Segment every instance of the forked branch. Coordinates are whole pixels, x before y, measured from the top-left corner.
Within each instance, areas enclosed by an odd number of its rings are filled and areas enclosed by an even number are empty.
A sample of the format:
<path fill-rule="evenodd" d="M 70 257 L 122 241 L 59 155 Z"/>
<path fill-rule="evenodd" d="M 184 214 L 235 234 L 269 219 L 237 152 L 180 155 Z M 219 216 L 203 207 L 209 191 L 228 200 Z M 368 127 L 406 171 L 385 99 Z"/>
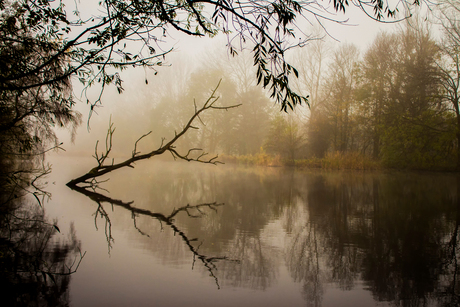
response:
<path fill-rule="evenodd" d="M 210 158 L 204 158 L 207 154 L 202 149 L 196 148 L 192 148 L 185 154 L 181 154 L 176 150 L 175 143 L 191 129 L 199 129 L 192 124 L 197 120 L 201 121 L 200 114 L 209 110 L 228 110 L 239 106 L 241 104 L 230 106 L 216 106 L 215 104 L 219 98 L 216 93 L 221 81 L 218 84 L 201 108 L 198 108 L 195 104 L 195 111 L 180 132 L 176 133 L 174 137 L 169 141 L 165 143 L 164 138 L 159 148 L 150 152 L 143 154 L 137 151 L 137 146 L 139 141 L 150 134 L 151 132 L 143 135 L 135 142 L 131 157 L 125 161 L 115 164 L 113 159 L 109 165 L 106 162 L 112 147 L 112 138 L 115 130 L 112 123 L 110 123 L 106 139 L 106 149 L 105 153 L 98 154 L 96 145 L 96 152 L 94 157 L 97 161 L 98 165 L 85 174 L 68 182 L 67 185 L 71 187 L 81 183 L 88 183 L 93 179 L 123 167 L 134 167 L 133 164 L 137 161 L 151 158 L 151 157 L 162 154 L 169 151 L 175 159 L 179 159 L 187 161 L 194 161 L 204 163 L 216 164 L 221 162 L 217 161 L 218 155 Z M 202 152 L 196 157 L 192 157 L 190 154 L 197 151 Z"/>

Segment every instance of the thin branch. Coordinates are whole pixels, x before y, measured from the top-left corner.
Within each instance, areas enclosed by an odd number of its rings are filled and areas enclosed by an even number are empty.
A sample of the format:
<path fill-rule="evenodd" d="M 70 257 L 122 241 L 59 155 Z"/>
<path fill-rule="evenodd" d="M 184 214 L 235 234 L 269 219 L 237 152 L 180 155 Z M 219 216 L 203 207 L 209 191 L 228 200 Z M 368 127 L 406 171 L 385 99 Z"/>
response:
<path fill-rule="evenodd" d="M 195 108 L 195 112 L 190 118 L 181 131 L 175 133 L 175 135 L 169 142 L 165 143 L 163 138 L 159 148 L 143 155 L 137 152 L 137 144 L 141 139 L 150 134 L 150 132 L 140 137 L 135 143 L 131 158 L 117 164 L 113 163 L 110 165 L 104 165 L 105 161 L 108 157 L 112 147 L 112 139 L 115 128 L 113 128 L 113 123 L 109 122 L 109 127 L 106 138 L 106 151 L 99 156 L 97 152 L 97 142 L 96 145 L 96 152 L 95 157 L 98 162 L 97 166 L 93 168 L 87 173 L 67 183 L 68 186 L 74 186 L 80 183 L 89 183 L 87 181 L 124 167 L 133 167 L 133 163 L 140 160 L 148 159 L 154 156 L 163 154 L 168 151 L 176 158 L 188 161 L 194 161 L 202 163 L 207 163 L 214 164 L 221 163 L 216 160 L 217 156 L 211 158 L 207 160 L 201 158 L 205 156 L 206 152 L 202 152 L 197 158 L 193 158 L 189 155 L 195 151 L 202 151 L 201 149 L 193 148 L 188 151 L 185 155 L 177 152 L 174 145 L 179 139 L 187 133 L 189 129 L 198 129 L 193 124 L 197 118 L 201 120 L 198 116 L 202 113 L 209 110 L 228 110 L 240 106 L 240 104 L 236 105 L 223 107 L 213 105 L 218 101 L 219 97 L 216 97 L 215 94 L 221 82 L 221 80 L 201 108 Z"/>
<path fill-rule="evenodd" d="M 132 153 L 132 157 L 134 157 L 140 152 L 137 152 L 137 145 L 140 140 L 149 135 L 153 132 L 151 131 L 149 131 L 149 132 L 143 135 L 139 138 L 137 139 L 135 143 L 133 152 Z"/>

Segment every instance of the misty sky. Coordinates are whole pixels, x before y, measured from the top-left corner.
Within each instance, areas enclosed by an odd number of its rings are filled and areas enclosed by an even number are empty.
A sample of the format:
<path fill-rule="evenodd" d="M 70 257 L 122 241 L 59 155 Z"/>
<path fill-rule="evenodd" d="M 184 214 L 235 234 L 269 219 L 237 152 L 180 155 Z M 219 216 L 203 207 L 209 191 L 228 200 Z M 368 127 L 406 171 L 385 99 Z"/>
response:
<path fill-rule="evenodd" d="M 370 18 L 361 10 L 352 4 L 347 10 L 346 14 L 338 13 L 329 16 L 337 20 L 342 21 L 348 20 L 348 22 L 341 24 L 328 21 L 322 21 L 323 25 L 332 38 L 340 42 L 346 42 L 355 44 L 362 50 L 366 48 L 373 40 L 375 36 L 380 31 L 392 31 L 398 27 L 398 23 L 392 23 L 378 22 Z M 177 51 L 198 54 L 204 50 L 210 48 L 210 44 L 219 43 L 225 43 L 225 38 L 221 37 L 212 39 L 208 38 L 197 38 L 184 35 L 175 34 L 173 35 L 177 40 L 174 45 Z M 301 27 L 305 34 L 311 34 L 313 27 L 314 20 L 311 24 L 305 24 Z"/>

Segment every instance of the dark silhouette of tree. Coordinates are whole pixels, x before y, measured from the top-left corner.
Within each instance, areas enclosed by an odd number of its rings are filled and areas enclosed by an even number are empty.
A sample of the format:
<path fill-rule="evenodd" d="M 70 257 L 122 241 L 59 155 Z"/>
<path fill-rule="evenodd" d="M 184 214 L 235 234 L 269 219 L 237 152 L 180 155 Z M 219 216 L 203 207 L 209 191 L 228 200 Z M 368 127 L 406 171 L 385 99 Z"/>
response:
<path fill-rule="evenodd" d="M 52 127 L 57 126 L 64 127 L 72 124 L 77 125 L 80 121 L 80 115 L 72 110 L 74 103 L 72 96 L 70 75 L 66 75 L 67 58 L 63 55 L 59 56 L 55 55 L 60 47 L 57 36 L 49 33 L 42 29 L 52 19 L 64 18 L 59 15 L 47 16 L 52 13 L 40 12 L 44 15 L 31 15 L 36 10 L 26 11 L 27 3 L 10 3 L 2 0 L 2 17 L 0 23 L 0 133 L 2 140 L 1 152 L 10 154 L 29 152 L 33 150 L 40 152 L 49 141 L 56 142 L 57 140 Z M 15 148 L 11 148 L 12 143 Z"/>
<path fill-rule="evenodd" d="M 391 76 L 391 84 L 386 91 L 390 96 L 384 106 L 383 134 L 381 136 L 382 145 L 380 149 L 381 158 L 385 164 L 395 167 L 411 167 L 415 168 L 432 167 L 447 167 L 452 164 L 452 148 L 455 141 L 453 121 L 453 117 L 446 106 L 442 101 L 442 89 L 439 77 L 439 69 L 435 61 L 440 55 L 440 51 L 428 30 L 422 25 L 417 23 L 413 26 L 408 25 L 399 33 L 395 56 L 396 60 L 392 73 L 386 74 Z"/>

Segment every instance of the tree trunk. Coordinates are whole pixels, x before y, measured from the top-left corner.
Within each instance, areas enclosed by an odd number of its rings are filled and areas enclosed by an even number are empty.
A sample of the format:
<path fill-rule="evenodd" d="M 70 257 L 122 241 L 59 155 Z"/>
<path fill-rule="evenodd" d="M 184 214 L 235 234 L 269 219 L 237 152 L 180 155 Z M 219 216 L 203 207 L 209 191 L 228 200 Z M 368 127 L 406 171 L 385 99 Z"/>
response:
<path fill-rule="evenodd" d="M 458 105 L 458 100 L 457 102 L 454 106 L 456 110 L 457 128 L 456 136 L 457 138 L 457 159 L 456 170 L 459 171 L 460 171 L 460 115 Z"/>

